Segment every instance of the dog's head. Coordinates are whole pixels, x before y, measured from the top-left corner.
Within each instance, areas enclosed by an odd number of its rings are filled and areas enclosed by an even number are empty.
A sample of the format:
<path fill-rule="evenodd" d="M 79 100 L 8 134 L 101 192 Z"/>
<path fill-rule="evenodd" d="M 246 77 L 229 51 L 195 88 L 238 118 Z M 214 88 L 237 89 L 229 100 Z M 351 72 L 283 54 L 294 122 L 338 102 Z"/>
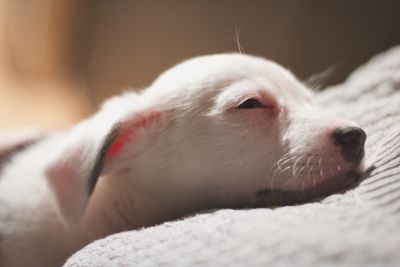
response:
<path fill-rule="evenodd" d="M 128 94 L 109 100 L 96 115 L 72 129 L 67 142 L 54 157 L 47 170 L 47 175 L 57 198 L 62 215 L 70 222 L 79 219 L 100 175 L 110 174 L 132 180 L 137 188 L 151 188 L 156 196 L 164 196 L 182 202 L 204 202 L 206 208 L 247 206 L 259 202 L 260 193 L 263 197 L 268 191 L 303 192 L 315 190 L 326 184 L 346 183 L 357 172 L 363 171 L 361 165 L 364 154 L 365 133 L 351 121 L 326 115 L 314 107 L 312 93 L 288 71 L 279 65 L 261 58 L 237 54 L 224 54 L 196 58 L 180 64 L 164 73 L 148 88 L 139 95 Z"/>

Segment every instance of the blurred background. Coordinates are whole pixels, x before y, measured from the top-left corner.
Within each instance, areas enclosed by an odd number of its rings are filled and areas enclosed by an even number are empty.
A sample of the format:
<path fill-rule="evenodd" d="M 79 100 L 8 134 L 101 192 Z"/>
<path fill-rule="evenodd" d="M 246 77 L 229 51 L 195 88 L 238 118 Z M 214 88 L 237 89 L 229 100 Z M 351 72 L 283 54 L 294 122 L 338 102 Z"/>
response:
<path fill-rule="evenodd" d="M 242 0 L 170 0 L 166 1 L 136 0 L 0 0 L 0 129 L 34 126 L 50 129 L 67 127 L 93 112 L 103 100 L 127 88 L 139 89 L 145 87 L 163 70 L 187 58 L 203 54 L 238 51 L 236 39 L 238 34 L 242 48 L 246 53 L 260 55 L 274 60 L 290 69 L 303 81 L 314 74 L 334 67 L 334 71 L 326 81 L 327 85 L 343 81 L 350 72 L 376 54 L 400 43 L 400 0 L 358 0 L 349 1 L 287 0 L 254 1 Z"/>

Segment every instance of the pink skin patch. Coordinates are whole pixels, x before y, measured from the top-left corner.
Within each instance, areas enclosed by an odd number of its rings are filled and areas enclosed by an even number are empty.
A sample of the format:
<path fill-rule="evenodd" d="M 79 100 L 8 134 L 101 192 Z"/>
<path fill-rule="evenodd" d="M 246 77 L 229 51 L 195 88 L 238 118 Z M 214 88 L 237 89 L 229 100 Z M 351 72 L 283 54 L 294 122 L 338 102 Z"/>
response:
<path fill-rule="evenodd" d="M 106 157 L 112 157 L 118 154 L 124 147 L 127 142 L 131 140 L 135 132 L 140 129 L 148 129 L 160 116 L 160 112 L 152 111 L 147 111 L 136 114 L 130 119 L 122 123 L 119 127 L 117 136 L 113 142 L 110 146 L 107 152 Z"/>
<path fill-rule="evenodd" d="M 112 144 L 107 152 L 107 157 L 112 157 L 118 153 L 123 148 L 125 143 L 129 140 L 130 134 L 131 133 L 125 133 L 117 138 Z"/>

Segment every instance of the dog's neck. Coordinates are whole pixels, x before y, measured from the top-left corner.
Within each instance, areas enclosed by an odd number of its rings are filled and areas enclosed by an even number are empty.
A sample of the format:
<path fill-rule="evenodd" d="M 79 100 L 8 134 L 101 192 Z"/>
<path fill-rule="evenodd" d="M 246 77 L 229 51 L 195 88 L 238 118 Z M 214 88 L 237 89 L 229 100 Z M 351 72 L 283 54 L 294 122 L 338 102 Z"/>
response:
<path fill-rule="evenodd" d="M 109 176 L 105 176 L 100 178 L 91 198 L 84 215 L 77 224 L 69 226 L 72 232 L 77 235 L 85 237 L 82 243 L 88 243 L 94 240 L 116 232 L 120 232 L 125 230 L 129 230 L 153 224 L 151 213 L 150 203 L 148 205 L 144 200 L 140 200 L 137 195 L 122 189 L 128 185 L 123 183 L 118 177 Z M 148 216 L 142 216 L 146 211 Z M 80 246 L 84 244 L 77 244 Z"/>
<path fill-rule="evenodd" d="M 164 221 L 173 220 L 200 209 L 192 205 L 193 201 L 192 196 L 178 193 L 175 189 L 168 185 L 158 184 L 157 188 L 145 188 L 140 184 L 136 184 L 134 179 L 128 179 L 122 173 L 100 177 L 84 215 L 78 224 L 71 226 L 72 231 L 81 237 L 85 237 L 84 242 L 76 245 L 80 246 L 99 238 L 110 234 L 127 230 L 131 230 L 158 224 Z"/>

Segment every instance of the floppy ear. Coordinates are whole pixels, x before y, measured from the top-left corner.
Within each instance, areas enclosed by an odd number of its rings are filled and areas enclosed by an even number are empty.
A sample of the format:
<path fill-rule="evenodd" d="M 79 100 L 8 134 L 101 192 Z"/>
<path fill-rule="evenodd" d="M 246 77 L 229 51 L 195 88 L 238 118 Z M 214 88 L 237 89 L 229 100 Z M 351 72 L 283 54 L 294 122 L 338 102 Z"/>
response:
<path fill-rule="evenodd" d="M 152 111 L 136 112 L 136 113 L 112 123 L 102 118 L 101 114 L 81 123 L 68 134 L 66 144 L 57 152 L 45 171 L 50 186 L 54 193 L 58 206 L 60 215 L 67 224 L 75 223 L 82 217 L 91 195 L 96 185 L 98 179 L 100 175 L 116 172 L 124 168 L 125 158 L 130 151 L 135 147 L 135 143 L 138 142 L 158 125 L 160 113 Z"/>

